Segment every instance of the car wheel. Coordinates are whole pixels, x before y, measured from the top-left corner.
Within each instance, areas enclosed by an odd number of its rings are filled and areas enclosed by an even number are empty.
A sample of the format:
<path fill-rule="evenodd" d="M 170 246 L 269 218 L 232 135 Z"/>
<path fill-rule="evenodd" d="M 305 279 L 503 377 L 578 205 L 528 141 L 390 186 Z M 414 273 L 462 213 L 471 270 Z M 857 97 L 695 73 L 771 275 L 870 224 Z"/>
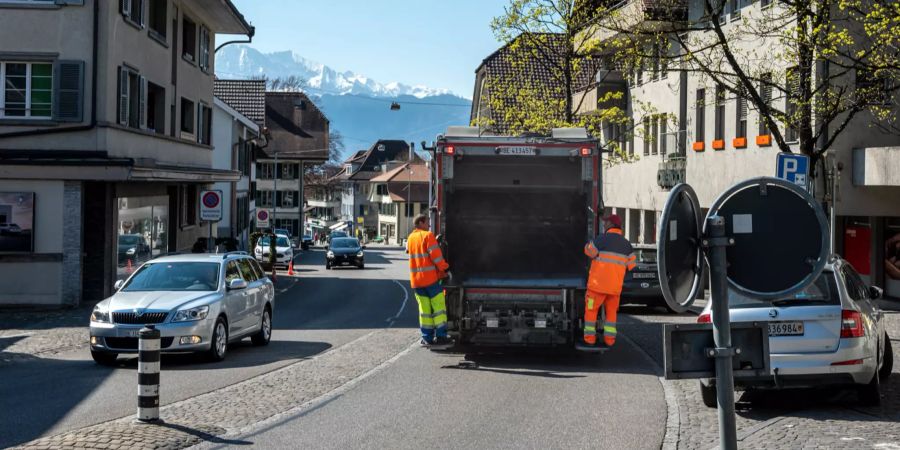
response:
<path fill-rule="evenodd" d="M 252 344 L 256 346 L 265 346 L 270 342 L 272 331 L 272 316 L 270 308 L 266 306 L 263 312 L 261 322 L 260 330 L 251 337 Z"/>
<path fill-rule="evenodd" d="M 876 371 L 872 379 L 868 384 L 858 387 L 858 398 L 860 403 L 864 406 L 878 406 L 881 402 L 881 390 L 879 373 Z"/>
<path fill-rule="evenodd" d="M 326 263 L 325 268 L 326 270 L 330 270 L 331 269 L 331 265 L 328 263 Z"/>
<path fill-rule="evenodd" d="M 884 339 L 884 343 L 882 361 L 882 366 L 879 372 L 879 376 L 880 380 L 887 380 L 890 376 L 892 372 L 893 368 L 893 354 L 891 342 L 889 336 L 885 332 Z"/>
<path fill-rule="evenodd" d="M 717 408 L 717 392 L 716 385 L 711 382 L 708 386 L 700 381 L 699 385 L 702 401 L 705 406 L 711 408 Z"/>
<path fill-rule="evenodd" d="M 363 264 L 359 264 L 358 267 L 360 269 L 364 269 L 365 267 L 365 265 Z"/>
<path fill-rule="evenodd" d="M 224 360 L 227 351 L 228 335 L 226 322 L 224 318 L 220 317 L 216 321 L 214 327 L 210 345 L 207 355 L 209 360 L 216 362 Z"/>
<path fill-rule="evenodd" d="M 118 354 L 109 352 L 103 352 L 91 350 L 91 354 L 92 358 L 97 364 L 107 366 L 111 366 L 116 363 Z"/>

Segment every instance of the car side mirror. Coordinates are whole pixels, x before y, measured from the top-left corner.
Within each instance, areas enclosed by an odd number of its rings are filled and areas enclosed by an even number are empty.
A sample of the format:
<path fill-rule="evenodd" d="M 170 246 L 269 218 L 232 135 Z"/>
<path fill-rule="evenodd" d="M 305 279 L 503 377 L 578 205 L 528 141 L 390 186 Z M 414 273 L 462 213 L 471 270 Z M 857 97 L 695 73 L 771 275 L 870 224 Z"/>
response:
<path fill-rule="evenodd" d="M 244 280 L 239 278 L 238 279 L 234 279 L 229 282 L 228 287 L 229 290 L 238 290 L 245 289 L 248 287 L 248 283 Z"/>
<path fill-rule="evenodd" d="M 883 289 L 880 288 L 876 286 L 870 286 L 869 289 L 869 295 L 871 299 L 875 300 L 880 299 L 883 295 Z"/>
<path fill-rule="evenodd" d="M 368 247 L 366 245 L 362 245 L 361 247 L 362 249 L 366 249 Z"/>
<path fill-rule="evenodd" d="M 124 285 L 125 284 L 125 280 L 120 280 L 117 280 L 114 285 L 114 289 L 117 291 L 121 289 Z"/>

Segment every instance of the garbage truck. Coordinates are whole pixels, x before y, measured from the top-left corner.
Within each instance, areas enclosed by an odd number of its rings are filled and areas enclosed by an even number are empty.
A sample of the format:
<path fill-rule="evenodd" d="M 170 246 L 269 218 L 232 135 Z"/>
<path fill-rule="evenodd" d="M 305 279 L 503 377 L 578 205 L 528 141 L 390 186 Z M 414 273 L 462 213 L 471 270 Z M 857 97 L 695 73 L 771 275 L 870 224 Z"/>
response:
<path fill-rule="evenodd" d="M 572 346 L 581 341 L 585 289 L 590 260 L 583 255 L 584 245 L 598 233 L 603 209 L 600 191 L 602 158 L 598 142 L 581 129 L 555 129 L 547 136 L 532 135 L 517 137 L 485 135 L 478 127 L 451 127 L 434 142 L 433 153 L 430 206 L 432 228 L 451 267 L 451 276 L 445 283 L 449 333 L 460 344 L 496 346 Z"/>

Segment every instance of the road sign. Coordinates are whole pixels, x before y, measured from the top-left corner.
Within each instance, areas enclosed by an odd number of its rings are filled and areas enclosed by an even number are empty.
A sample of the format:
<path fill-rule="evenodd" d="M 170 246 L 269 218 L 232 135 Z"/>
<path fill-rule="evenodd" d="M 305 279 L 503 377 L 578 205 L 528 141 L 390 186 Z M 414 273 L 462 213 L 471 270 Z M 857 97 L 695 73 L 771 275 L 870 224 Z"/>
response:
<path fill-rule="evenodd" d="M 270 224 L 270 216 L 271 218 L 270 212 L 266 209 L 257 209 L 256 218 L 257 228 L 269 228 Z"/>
<path fill-rule="evenodd" d="M 819 203 L 804 189 L 788 181 L 769 177 L 762 177 L 742 182 L 725 191 L 710 208 L 709 217 L 718 216 L 724 219 L 726 234 L 732 243 L 727 250 L 727 276 L 730 287 L 751 298 L 770 299 L 784 298 L 802 290 L 817 278 L 825 266 L 829 247 L 829 230 L 827 221 Z"/>
<path fill-rule="evenodd" d="M 222 219 L 223 204 L 222 199 L 222 190 L 205 190 L 200 192 L 200 221 L 216 222 Z"/>
<path fill-rule="evenodd" d="M 801 154 L 787 153 L 782 152 L 777 155 L 776 170 L 776 177 L 782 179 L 786 180 L 807 190 L 809 189 L 809 174 L 810 170 L 809 157 Z"/>
<path fill-rule="evenodd" d="M 694 190 L 687 184 L 679 184 L 672 189 L 660 218 L 658 242 L 658 274 L 663 295 L 669 308 L 677 312 L 684 312 L 691 306 L 701 287 L 701 281 L 705 266 L 700 246 L 701 236 L 701 209 Z"/>
<path fill-rule="evenodd" d="M 713 336 L 711 324 L 665 324 L 663 329 L 665 378 L 669 380 L 700 378 L 711 378 L 716 376 L 714 358 L 710 357 L 709 351 L 716 347 Z M 756 377 L 770 376 L 770 358 L 767 322 L 731 322 L 731 335 L 733 347 L 740 349 L 740 353 L 732 359 L 732 367 L 734 375 Z"/>

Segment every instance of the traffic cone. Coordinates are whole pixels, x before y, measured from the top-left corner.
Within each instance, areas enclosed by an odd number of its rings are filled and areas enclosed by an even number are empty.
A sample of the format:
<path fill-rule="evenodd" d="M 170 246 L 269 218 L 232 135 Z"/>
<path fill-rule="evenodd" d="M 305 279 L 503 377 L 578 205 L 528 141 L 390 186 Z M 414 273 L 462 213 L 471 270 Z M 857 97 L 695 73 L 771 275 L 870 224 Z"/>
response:
<path fill-rule="evenodd" d="M 289 263 L 287 275 L 292 276 L 294 275 L 293 265 L 293 261 L 292 259 Z"/>
<path fill-rule="evenodd" d="M 133 273 L 134 269 L 133 268 L 132 260 L 131 259 L 127 259 L 126 269 L 126 273 Z"/>

